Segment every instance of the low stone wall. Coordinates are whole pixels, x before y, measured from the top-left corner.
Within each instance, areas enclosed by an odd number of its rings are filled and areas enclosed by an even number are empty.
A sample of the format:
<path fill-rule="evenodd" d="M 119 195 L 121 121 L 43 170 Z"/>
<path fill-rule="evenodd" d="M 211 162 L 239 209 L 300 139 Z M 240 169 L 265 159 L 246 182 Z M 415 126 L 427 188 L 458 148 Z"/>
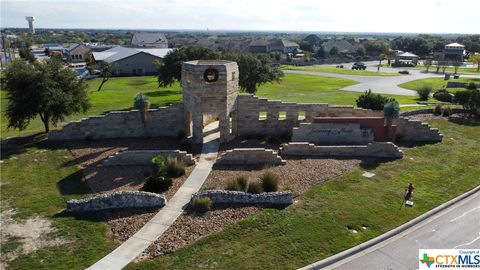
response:
<path fill-rule="evenodd" d="M 398 126 L 397 127 L 396 137 L 398 141 L 411 142 L 415 143 L 420 142 L 442 142 L 443 136 L 437 128 L 431 128 L 428 124 L 418 120 L 411 120 L 401 117 L 394 120 L 394 124 Z"/>
<path fill-rule="evenodd" d="M 360 123 L 340 122 L 327 122 L 325 123 L 300 123 L 300 126 L 293 128 L 292 137 L 292 142 L 308 142 L 319 145 L 354 145 L 365 144 L 374 141 L 374 135 L 372 129 L 368 128 L 361 128 Z"/>
<path fill-rule="evenodd" d="M 364 145 L 324 146 L 320 146 L 305 142 L 290 143 L 285 144 L 284 143 L 280 149 L 281 155 L 304 156 L 338 157 L 365 157 L 388 158 L 403 158 L 403 151 L 391 142 L 375 142 Z"/>
<path fill-rule="evenodd" d="M 93 139 L 110 138 L 135 138 L 144 137 L 177 136 L 180 131 L 184 132 L 184 113 L 183 104 L 170 105 L 171 106 L 148 110 L 146 119 L 142 122 L 141 114 L 138 110 L 124 111 L 114 111 L 105 115 L 93 116 L 66 124 L 61 130 L 54 130 L 49 133 L 49 140 L 80 140 L 89 137 Z"/>
<path fill-rule="evenodd" d="M 206 191 L 198 192 L 192 195 L 191 204 L 196 197 L 209 198 L 213 203 L 224 204 L 260 204 L 283 205 L 293 204 L 293 196 L 292 192 L 266 192 L 257 194 L 253 194 L 244 192 L 237 191 L 215 190 L 210 190 Z"/>
<path fill-rule="evenodd" d="M 195 165 L 195 160 L 192 155 L 184 151 L 176 150 L 127 150 L 125 151 L 118 152 L 111 156 L 110 156 L 102 162 L 102 166 L 124 166 L 147 165 L 151 165 L 152 158 L 156 156 L 161 154 L 168 158 L 175 158 L 180 161 L 188 165 Z"/>
<path fill-rule="evenodd" d="M 218 158 L 215 164 L 220 165 L 235 165 L 242 166 L 240 165 L 254 166 L 283 165 L 287 162 L 281 158 L 278 154 L 278 152 L 271 149 L 259 148 L 236 148 L 231 150 L 227 150 L 223 155 Z"/>
<path fill-rule="evenodd" d="M 166 199 L 164 195 L 154 193 L 138 191 L 122 191 L 106 194 L 98 195 L 90 198 L 77 200 L 75 199 L 67 201 L 67 206 L 65 212 L 84 212 L 97 211 L 106 209 L 127 208 L 138 208 L 163 207 L 166 203 Z"/>

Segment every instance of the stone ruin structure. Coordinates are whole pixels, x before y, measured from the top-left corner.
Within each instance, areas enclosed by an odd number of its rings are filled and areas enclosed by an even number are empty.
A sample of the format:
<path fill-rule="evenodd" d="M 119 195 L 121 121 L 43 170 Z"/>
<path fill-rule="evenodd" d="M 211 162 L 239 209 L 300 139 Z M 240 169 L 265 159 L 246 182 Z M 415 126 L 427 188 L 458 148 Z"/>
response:
<path fill-rule="evenodd" d="M 346 155 L 355 155 L 355 149 L 362 149 L 361 157 L 373 149 L 382 153 L 394 153 L 391 157 L 399 157 L 398 148 L 392 143 L 386 143 L 382 133 L 382 126 L 378 129 L 378 121 L 383 124 L 382 113 L 350 106 L 337 106 L 325 104 L 302 104 L 270 100 L 246 94 L 239 94 L 239 71 L 236 63 L 222 60 L 199 60 L 182 63 L 183 103 L 148 110 L 147 117 L 143 122 L 139 110 L 111 112 L 101 116 L 94 116 L 66 124 L 62 130 L 51 131 L 49 140 L 70 140 L 90 138 L 95 139 L 110 138 L 171 136 L 176 137 L 180 134 L 185 134 L 197 143 L 202 143 L 204 126 L 212 121 L 219 120 L 220 142 L 227 142 L 239 136 L 292 134 L 293 141 L 287 148 L 289 153 L 302 154 L 301 149 L 310 149 L 308 153 L 334 153 L 336 145 Z M 442 140 L 442 136 L 437 129 L 431 128 L 424 122 L 408 120 L 401 117 L 395 121 L 397 138 L 415 143 L 422 142 L 437 142 Z M 349 148 L 345 150 L 345 145 L 364 145 L 365 147 Z M 244 151 L 238 155 L 240 159 L 249 154 Z M 271 160 L 278 160 L 276 154 Z M 229 153 L 231 158 L 236 154 Z M 308 145 L 301 145 L 302 141 Z M 320 149 L 327 146 L 331 148 Z M 295 144 L 299 144 L 297 149 Z"/>

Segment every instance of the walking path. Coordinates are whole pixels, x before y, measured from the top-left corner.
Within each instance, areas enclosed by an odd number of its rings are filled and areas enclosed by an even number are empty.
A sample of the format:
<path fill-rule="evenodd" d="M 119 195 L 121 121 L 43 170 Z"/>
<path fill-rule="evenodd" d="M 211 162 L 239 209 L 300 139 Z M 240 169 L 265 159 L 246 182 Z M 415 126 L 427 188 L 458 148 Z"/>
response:
<path fill-rule="evenodd" d="M 191 195 L 199 190 L 208 176 L 217 157 L 219 146 L 219 132 L 211 133 L 210 132 L 218 128 L 218 121 L 205 127 L 204 133 L 209 133 L 203 140 L 202 152 L 200 156 L 199 161 L 190 175 L 185 182 L 165 206 L 149 221 L 136 233 L 112 252 L 87 269 L 94 270 L 118 270 L 124 267 L 139 255 L 168 229 L 182 213 L 185 207 L 190 201 Z"/>

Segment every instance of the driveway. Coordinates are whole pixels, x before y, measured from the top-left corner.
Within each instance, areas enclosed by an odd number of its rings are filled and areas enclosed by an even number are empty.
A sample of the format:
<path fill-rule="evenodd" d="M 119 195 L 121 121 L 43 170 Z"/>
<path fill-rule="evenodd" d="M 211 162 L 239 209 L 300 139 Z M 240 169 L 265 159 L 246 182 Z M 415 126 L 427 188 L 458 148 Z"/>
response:
<path fill-rule="evenodd" d="M 369 269 L 386 270 L 390 269 L 401 270 L 409 270 L 418 268 L 418 249 L 480 249 L 480 191 L 467 198 L 427 219 L 398 235 L 353 256 L 338 262 L 328 267 L 328 269 L 350 270 L 351 269 Z"/>
<path fill-rule="evenodd" d="M 409 75 L 389 76 L 367 76 L 343 74 L 310 71 L 290 70 L 284 70 L 285 73 L 311 75 L 332 77 L 353 80 L 359 82 L 358 84 L 345 87 L 340 90 L 358 92 L 363 92 L 370 89 L 375 93 L 411 96 L 417 96 L 416 91 L 414 91 L 398 87 L 399 84 L 415 80 L 436 77 L 443 78 L 444 74 L 428 73 L 424 73 L 420 70 L 415 70 L 411 69 Z M 378 69 L 373 65 L 379 63 L 375 61 L 376 62 L 366 62 L 367 70 L 374 72 Z M 397 73 L 402 69 L 382 67 L 379 71 L 386 72 Z M 461 77 L 473 77 L 480 78 L 480 75 L 461 75 Z M 343 64 L 346 69 L 351 69 L 352 62 L 347 64 Z"/>

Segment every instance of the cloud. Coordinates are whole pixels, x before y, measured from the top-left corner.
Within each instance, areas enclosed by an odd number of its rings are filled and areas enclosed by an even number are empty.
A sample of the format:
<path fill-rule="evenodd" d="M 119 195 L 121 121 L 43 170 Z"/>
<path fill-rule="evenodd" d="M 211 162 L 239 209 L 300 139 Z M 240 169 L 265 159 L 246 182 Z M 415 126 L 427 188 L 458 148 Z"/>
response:
<path fill-rule="evenodd" d="M 108 0 L 88 0 L 84 1 L 74 0 L 43 0 L 39 1 L 19 0 L 6 0 L 1 2 L 2 27 L 26 27 L 25 15 L 36 16 L 36 28 L 93 28 L 126 29 L 207 29 L 300 31 L 392 32 L 479 33 L 480 17 L 475 14 L 480 8 L 480 2 L 476 0 L 464 0 L 459 4 L 454 5 L 444 0 L 415 0 L 393 1 L 377 0 L 349 1 L 345 0 L 325 1 L 305 0 L 301 1 L 271 0 L 244 0 L 240 1 L 226 0 L 201 1 L 197 0 L 188 1 L 174 0 L 170 1 L 134 0 L 122 0 L 118 1 Z"/>

